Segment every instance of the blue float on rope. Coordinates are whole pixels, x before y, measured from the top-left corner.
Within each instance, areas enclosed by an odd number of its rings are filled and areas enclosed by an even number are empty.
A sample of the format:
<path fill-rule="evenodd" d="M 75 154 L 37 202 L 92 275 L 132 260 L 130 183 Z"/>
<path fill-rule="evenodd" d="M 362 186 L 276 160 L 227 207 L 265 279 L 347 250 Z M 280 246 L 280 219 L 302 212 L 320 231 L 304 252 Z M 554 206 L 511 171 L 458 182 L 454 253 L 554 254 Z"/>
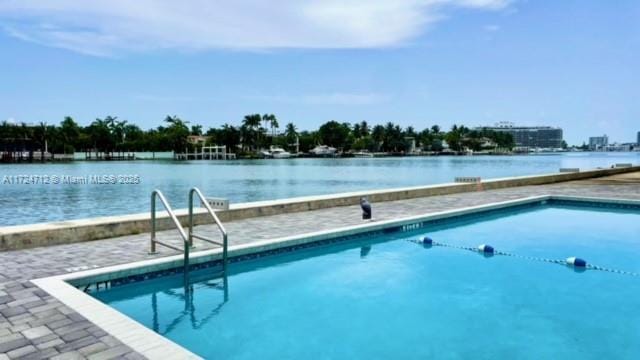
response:
<path fill-rule="evenodd" d="M 494 254 L 494 249 L 492 246 L 484 244 L 483 244 L 478 247 L 478 251 L 482 253 L 489 254 Z"/>
<path fill-rule="evenodd" d="M 433 240 L 430 238 L 426 236 L 424 236 L 421 238 L 421 242 L 426 245 L 431 245 L 433 244 Z"/>
<path fill-rule="evenodd" d="M 587 266 L 587 264 L 586 260 L 580 258 L 574 257 L 570 257 L 566 259 L 566 264 L 570 266 L 575 267 L 583 268 Z"/>

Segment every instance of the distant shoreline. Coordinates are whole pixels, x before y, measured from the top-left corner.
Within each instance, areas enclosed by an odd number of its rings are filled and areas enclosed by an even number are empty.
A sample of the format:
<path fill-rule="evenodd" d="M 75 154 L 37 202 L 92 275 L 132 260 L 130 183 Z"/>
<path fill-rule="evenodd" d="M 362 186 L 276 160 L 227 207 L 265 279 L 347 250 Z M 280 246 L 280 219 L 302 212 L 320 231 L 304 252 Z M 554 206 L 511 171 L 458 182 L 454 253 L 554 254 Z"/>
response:
<path fill-rule="evenodd" d="M 514 152 L 496 153 L 488 152 L 466 153 L 416 153 L 412 154 L 390 153 L 371 153 L 371 156 L 362 157 L 351 154 L 341 154 L 334 156 L 316 156 L 308 154 L 293 155 L 288 158 L 277 159 L 254 156 L 241 156 L 231 160 L 227 160 L 191 159 L 187 160 L 174 158 L 172 153 L 164 152 L 155 153 L 158 155 L 153 157 L 150 152 L 143 152 L 141 156 L 137 156 L 141 153 L 129 153 L 135 157 L 127 157 L 115 159 L 86 159 L 81 156 L 75 156 L 71 159 L 68 153 L 65 158 L 59 157 L 63 154 L 54 154 L 54 162 L 49 159 L 42 161 L 38 158 L 31 161 L 26 160 L 9 162 L 0 162 L 0 166 L 3 164 L 34 164 L 84 162 L 107 162 L 138 161 L 170 161 L 178 163 L 184 162 L 203 161 L 221 161 L 271 160 L 312 159 L 352 159 L 359 158 L 363 159 L 382 158 L 405 158 L 428 157 L 474 157 L 479 156 L 483 157 L 502 156 L 558 156 L 566 154 L 638 154 L 640 157 L 640 151 L 617 151 L 613 152 L 591 151 L 546 151 L 544 152 Z"/>

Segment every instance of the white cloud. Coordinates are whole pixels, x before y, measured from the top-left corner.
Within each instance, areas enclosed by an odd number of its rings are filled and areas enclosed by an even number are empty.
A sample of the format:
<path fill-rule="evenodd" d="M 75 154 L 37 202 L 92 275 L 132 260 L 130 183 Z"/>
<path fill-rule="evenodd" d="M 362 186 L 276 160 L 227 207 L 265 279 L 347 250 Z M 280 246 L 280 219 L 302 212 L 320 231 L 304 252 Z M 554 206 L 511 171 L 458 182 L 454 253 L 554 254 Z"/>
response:
<path fill-rule="evenodd" d="M 375 93 L 357 93 L 335 92 L 333 93 L 303 94 L 304 95 L 285 95 L 281 94 L 271 95 L 260 95 L 248 96 L 247 98 L 254 100 L 260 100 L 272 102 L 313 105 L 368 105 L 386 101 L 390 98 L 388 95 Z"/>
<path fill-rule="evenodd" d="M 170 0 L 0 0 L 0 19 L 6 32 L 14 37 L 50 46 L 63 48 L 86 54 L 101 56 L 117 55 L 123 53 L 167 49 L 174 49 L 191 51 L 214 49 L 254 50 L 288 48 L 376 48 L 402 45 L 419 36 L 450 7 L 490 10 L 503 9 L 511 0 L 282 0 L 277 2 L 254 0 L 221 1 L 195 0 L 176 1 Z"/>
<path fill-rule="evenodd" d="M 499 25 L 491 24 L 490 25 L 486 25 L 484 26 L 484 30 L 488 32 L 494 32 L 499 31 L 501 27 Z"/>

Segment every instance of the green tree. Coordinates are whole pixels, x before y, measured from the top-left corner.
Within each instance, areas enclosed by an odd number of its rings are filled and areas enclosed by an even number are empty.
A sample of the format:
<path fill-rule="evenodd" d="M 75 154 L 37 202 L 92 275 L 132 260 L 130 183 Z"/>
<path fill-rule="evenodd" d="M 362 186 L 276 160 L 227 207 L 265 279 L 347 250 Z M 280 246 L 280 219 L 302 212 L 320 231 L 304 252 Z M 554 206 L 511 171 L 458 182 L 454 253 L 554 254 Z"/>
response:
<path fill-rule="evenodd" d="M 218 133 L 218 141 L 222 144 L 231 152 L 235 151 L 240 143 L 241 138 L 241 134 L 240 130 L 228 124 L 224 124 Z"/>
<path fill-rule="evenodd" d="M 137 125 L 131 124 L 125 124 L 123 128 L 123 136 L 125 141 L 126 147 L 130 150 L 136 151 L 155 150 L 145 144 L 145 140 L 146 134 Z"/>
<path fill-rule="evenodd" d="M 361 121 L 359 125 L 360 129 L 360 135 L 361 137 L 365 137 L 370 135 L 370 128 L 367 122 L 368 121 Z"/>
<path fill-rule="evenodd" d="M 262 118 L 266 125 L 270 128 L 271 132 L 271 136 L 274 137 L 276 134 L 278 127 L 279 129 L 279 124 L 277 119 L 275 115 L 273 114 L 263 114 Z"/>
<path fill-rule="evenodd" d="M 391 152 L 398 152 L 405 151 L 407 147 L 407 143 L 404 138 L 402 128 L 398 125 L 388 121 L 384 128 L 384 134 L 382 147 L 384 151 Z"/>
<path fill-rule="evenodd" d="M 463 126 L 458 126 L 454 124 L 449 132 L 445 135 L 445 139 L 451 150 L 458 152 L 462 151 L 464 147 L 463 141 L 465 136 L 468 132 L 467 128 Z"/>
<path fill-rule="evenodd" d="M 99 118 L 98 118 L 93 122 L 90 125 L 87 130 L 89 141 L 94 150 L 99 152 L 103 152 L 107 153 L 112 151 L 115 143 L 111 131 L 110 126 L 113 118 L 109 117 L 104 120 Z"/>
<path fill-rule="evenodd" d="M 167 116 L 164 121 L 169 125 L 166 129 L 167 138 L 171 146 L 171 150 L 175 152 L 181 152 L 188 148 L 188 144 L 187 139 L 190 133 L 189 129 L 187 125 L 189 121 L 184 121 L 178 117 L 174 115 L 175 116 Z"/>
<path fill-rule="evenodd" d="M 414 138 L 418 136 L 413 126 L 409 126 L 405 129 L 404 134 L 404 135 L 410 137 L 414 137 Z"/>
<path fill-rule="evenodd" d="M 41 161 L 44 162 L 45 160 L 45 153 L 48 149 L 48 127 L 45 122 L 40 122 L 33 130 L 33 138 L 38 145 L 40 150 L 41 156 Z"/>
<path fill-rule="evenodd" d="M 191 128 L 190 134 L 196 136 L 200 136 L 203 134 L 202 127 L 203 129 L 202 125 L 192 125 Z"/>
<path fill-rule="evenodd" d="M 250 150 L 256 150 L 259 145 L 260 124 L 261 126 L 262 117 L 258 114 L 252 114 L 250 115 L 246 115 L 242 121 L 241 132 L 243 146 L 245 146 Z"/>
<path fill-rule="evenodd" d="M 66 116 L 63 120 L 60 125 L 60 137 L 63 144 L 63 153 L 73 153 L 76 149 L 76 147 L 80 145 L 79 141 L 81 130 L 77 123 L 70 116 Z"/>
<path fill-rule="evenodd" d="M 382 146 L 385 140 L 386 135 L 384 126 L 380 125 L 375 125 L 372 130 L 371 135 L 371 136 L 374 141 L 376 145 L 376 147 L 375 151 L 378 151 L 382 149 Z"/>
<path fill-rule="evenodd" d="M 296 126 L 292 123 L 288 123 L 285 127 L 285 138 L 287 146 L 291 149 L 293 148 L 294 144 L 298 143 L 298 134 Z"/>
<path fill-rule="evenodd" d="M 299 134 L 299 143 L 300 151 L 307 152 L 314 147 L 322 142 L 319 132 L 315 131 L 310 132 L 308 131 L 301 131 Z"/>
<path fill-rule="evenodd" d="M 347 149 L 349 144 L 348 145 L 347 140 L 351 131 L 349 124 L 345 123 L 342 124 L 332 120 L 324 124 L 319 128 L 318 132 L 320 137 L 323 144 L 338 148 Z"/>
<path fill-rule="evenodd" d="M 128 122 L 127 120 L 118 121 L 114 119 L 111 125 L 111 132 L 115 142 L 116 148 L 120 148 L 120 150 L 123 150 L 126 136 L 125 129 Z"/>
<path fill-rule="evenodd" d="M 429 128 L 425 129 L 419 133 L 418 138 L 419 143 L 423 150 L 427 151 L 432 150 L 431 147 L 433 141 L 435 137 L 434 137 Z"/>

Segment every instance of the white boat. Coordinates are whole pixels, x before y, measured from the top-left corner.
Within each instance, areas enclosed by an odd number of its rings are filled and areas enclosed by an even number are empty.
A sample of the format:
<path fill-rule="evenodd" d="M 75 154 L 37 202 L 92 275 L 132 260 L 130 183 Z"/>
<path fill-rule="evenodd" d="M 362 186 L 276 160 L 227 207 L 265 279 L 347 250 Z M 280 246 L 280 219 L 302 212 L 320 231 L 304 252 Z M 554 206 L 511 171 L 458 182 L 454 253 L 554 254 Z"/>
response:
<path fill-rule="evenodd" d="M 274 159 L 289 158 L 291 157 L 291 153 L 288 152 L 282 148 L 272 146 L 270 149 L 271 154 Z"/>
<path fill-rule="evenodd" d="M 361 158 L 371 158 L 375 156 L 371 153 L 365 150 L 361 151 L 360 151 L 353 153 L 354 157 Z"/>
<path fill-rule="evenodd" d="M 329 146 L 323 145 L 317 145 L 317 146 L 310 150 L 309 151 L 310 154 L 316 156 L 322 156 L 326 157 L 335 156 L 337 151 L 337 149 Z"/>
<path fill-rule="evenodd" d="M 265 150 L 261 151 L 262 156 L 266 158 L 282 159 L 289 158 L 291 157 L 291 153 L 288 152 L 282 148 L 275 146 L 271 146 L 269 150 Z"/>

